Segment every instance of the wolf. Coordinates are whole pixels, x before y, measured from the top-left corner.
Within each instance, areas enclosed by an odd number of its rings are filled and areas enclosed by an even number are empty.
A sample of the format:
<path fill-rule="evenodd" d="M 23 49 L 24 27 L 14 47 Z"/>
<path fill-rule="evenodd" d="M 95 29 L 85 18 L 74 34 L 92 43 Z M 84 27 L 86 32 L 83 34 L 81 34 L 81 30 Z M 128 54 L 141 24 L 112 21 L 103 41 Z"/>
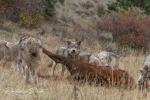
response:
<path fill-rule="evenodd" d="M 4 60 L 3 61 L 3 67 L 4 67 L 8 64 L 12 63 L 12 62 L 16 63 L 17 59 L 18 45 L 17 41 L 16 43 L 13 43 L 3 40 L 1 41 L 0 42 L 0 61 Z"/>
<path fill-rule="evenodd" d="M 150 55 L 149 55 L 145 57 L 143 65 L 140 70 L 140 75 L 138 81 L 139 90 L 140 89 L 148 88 L 148 81 L 150 81 Z"/>
<path fill-rule="evenodd" d="M 5 56 L 7 54 L 8 48 L 6 45 L 8 43 L 5 41 L 0 41 L 0 60 L 2 60 Z"/>
<path fill-rule="evenodd" d="M 24 36 L 26 37 L 22 37 L 19 42 L 18 47 L 19 45 L 18 50 L 17 64 L 20 74 L 25 75 L 26 79 L 26 82 L 29 83 L 31 78 L 36 85 L 38 82 L 38 73 L 41 66 L 41 62 L 42 48 L 42 44 L 41 40 L 38 39 L 34 37 L 30 36 Z"/>
<path fill-rule="evenodd" d="M 79 56 L 80 52 L 81 41 L 72 41 L 66 40 L 68 41 L 64 41 L 68 44 L 66 46 L 58 48 L 56 51 L 56 54 L 66 57 L 69 59 L 78 59 L 78 54 Z M 52 69 L 52 76 L 54 76 L 55 72 L 54 74 L 56 67 L 57 63 L 54 61 L 53 60 Z M 64 64 L 63 66 L 62 64 L 62 68 L 61 75 L 64 76 L 65 69 L 66 69 Z"/>
<path fill-rule="evenodd" d="M 117 60 L 116 61 L 116 65 L 112 67 L 118 67 L 119 59 L 119 55 L 116 54 L 112 52 L 107 51 L 103 51 L 101 52 L 96 54 L 92 54 L 89 59 L 89 63 L 94 65 L 101 66 L 110 66 L 113 59 Z"/>
<path fill-rule="evenodd" d="M 98 67 L 94 65 L 87 63 L 82 62 L 79 60 L 75 59 L 75 60 L 67 58 L 66 57 L 55 54 L 54 54 L 45 48 L 43 48 L 43 53 L 45 54 L 56 62 L 61 64 L 66 65 L 67 70 L 70 72 L 70 75 L 73 80 L 83 82 L 88 82 L 90 84 L 94 83 L 99 84 L 110 86 L 118 86 L 131 89 L 135 87 L 135 85 L 133 77 L 129 75 L 129 73 L 127 71 L 119 69 L 111 69 L 110 67 L 100 66 Z"/>

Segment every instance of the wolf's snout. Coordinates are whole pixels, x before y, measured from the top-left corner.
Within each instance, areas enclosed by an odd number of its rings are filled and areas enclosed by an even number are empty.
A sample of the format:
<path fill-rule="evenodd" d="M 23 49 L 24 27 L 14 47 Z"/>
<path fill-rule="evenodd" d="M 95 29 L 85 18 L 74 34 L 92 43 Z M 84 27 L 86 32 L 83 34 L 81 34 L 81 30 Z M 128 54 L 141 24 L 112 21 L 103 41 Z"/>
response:
<path fill-rule="evenodd" d="M 37 53 L 36 52 L 32 52 L 31 54 L 33 57 L 37 57 Z"/>
<path fill-rule="evenodd" d="M 72 50 L 72 53 L 76 53 L 76 50 Z"/>

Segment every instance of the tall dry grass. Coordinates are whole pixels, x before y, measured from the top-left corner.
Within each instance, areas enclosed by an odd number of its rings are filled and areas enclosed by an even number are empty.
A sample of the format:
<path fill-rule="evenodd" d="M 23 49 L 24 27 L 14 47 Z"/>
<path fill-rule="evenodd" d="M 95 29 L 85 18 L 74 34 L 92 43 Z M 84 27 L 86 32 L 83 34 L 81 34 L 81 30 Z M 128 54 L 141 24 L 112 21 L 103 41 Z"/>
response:
<path fill-rule="evenodd" d="M 76 92 L 74 88 L 75 84 L 74 83 L 67 80 L 66 79 L 62 80 L 43 79 L 41 78 L 37 86 L 31 85 L 33 84 L 25 84 L 24 80 L 20 77 L 18 73 L 15 65 L 14 65 L 10 68 L 11 67 L 3 68 L 1 65 L 0 72 L 0 99 L 3 100 L 27 100 L 25 99 L 34 100 L 74 100 L 75 98 L 81 100 L 149 100 L 150 95 L 148 93 L 146 98 L 146 94 L 138 91 L 137 89 L 131 90 L 126 90 L 113 87 L 111 88 L 102 87 L 98 86 L 98 87 L 88 85 L 88 84 L 83 85 L 79 86 L 77 84 L 77 88 Z M 135 57 L 131 55 L 127 56 L 129 57 L 122 57 L 120 61 L 120 66 L 121 68 L 129 71 L 129 73 L 133 76 L 135 80 L 138 78 L 138 70 L 141 65 L 143 60 L 143 56 L 139 56 Z M 60 75 L 59 71 L 60 67 L 58 67 L 57 73 Z M 77 91 L 77 97 L 74 97 L 74 96 Z M 48 71 L 47 73 L 43 73 L 46 74 L 50 74 Z M 49 70 L 50 72 L 50 69 L 46 69 Z"/>
<path fill-rule="evenodd" d="M 12 63 L 12 65 L 10 66 L 4 67 L 0 65 L 0 100 L 149 100 L 150 96 L 150 94 L 145 92 L 146 91 L 142 92 L 138 91 L 138 89 L 129 90 L 125 90 L 120 88 L 114 87 L 109 88 L 105 87 L 97 86 L 91 86 L 87 84 L 81 85 L 80 86 L 73 82 L 69 80 L 65 79 L 60 79 L 54 80 L 50 78 L 40 78 L 39 82 L 36 87 L 32 84 L 25 84 L 25 82 L 24 78 L 19 75 L 16 65 Z M 120 68 L 128 71 L 134 78 L 136 81 L 138 78 L 138 71 L 143 62 L 144 58 L 144 56 L 142 53 L 137 56 L 136 55 L 136 51 L 129 50 L 130 54 L 124 57 L 121 57 L 120 60 L 119 66 Z M 54 52 L 56 48 L 63 44 L 64 43 L 61 43 L 58 37 L 54 37 L 48 36 L 50 37 L 45 38 L 45 47 Z M 44 75 L 50 75 L 51 68 L 46 67 L 50 64 L 50 59 L 44 55 L 43 56 L 42 63 L 43 65 L 41 69 L 41 73 Z M 86 48 L 87 51 L 92 53 L 101 51 L 102 47 L 100 43 L 95 43 L 95 45 L 91 47 L 84 42 L 82 45 L 82 49 Z M 59 66 L 57 69 L 56 75 L 60 76 L 61 67 Z M 11 38 L 10 39 L 11 41 L 15 41 L 16 39 Z"/>

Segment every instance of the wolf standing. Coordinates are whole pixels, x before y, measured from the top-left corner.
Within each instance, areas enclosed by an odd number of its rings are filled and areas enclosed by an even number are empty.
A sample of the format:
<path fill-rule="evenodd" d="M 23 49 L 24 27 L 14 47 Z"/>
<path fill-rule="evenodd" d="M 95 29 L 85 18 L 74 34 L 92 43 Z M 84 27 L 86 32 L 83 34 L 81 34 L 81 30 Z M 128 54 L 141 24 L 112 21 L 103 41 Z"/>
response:
<path fill-rule="evenodd" d="M 66 57 L 70 59 L 76 59 L 78 56 L 80 52 L 80 49 L 81 41 L 71 42 L 73 41 L 64 41 L 68 44 L 66 46 L 58 48 L 56 51 L 56 54 Z M 54 76 L 54 74 L 56 67 L 57 63 L 54 61 L 53 60 L 52 71 L 52 76 Z M 61 75 L 64 76 L 65 69 L 66 69 L 64 64 L 63 66 L 62 64 L 62 68 Z"/>

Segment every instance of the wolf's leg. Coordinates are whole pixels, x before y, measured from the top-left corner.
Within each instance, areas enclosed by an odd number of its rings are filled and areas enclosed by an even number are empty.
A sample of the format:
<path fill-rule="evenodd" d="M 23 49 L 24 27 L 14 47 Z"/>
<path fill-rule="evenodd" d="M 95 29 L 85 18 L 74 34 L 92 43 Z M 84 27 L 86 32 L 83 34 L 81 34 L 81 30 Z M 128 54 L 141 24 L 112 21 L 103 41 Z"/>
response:
<path fill-rule="evenodd" d="M 62 65 L 62 70 L 61 74 L 63 77 L 66 69 L 65 65 Z"/>
<path fill-rule="evenodd" d="M 51 73 L 52 71 L 52 76 L 54 76 L 55 72 L 54 74 L 56 67 L 57 63 L 54 61 L 52 62 L 52 66 Z"/>
<path fill-rule="evenodd" d="M 38 71 L 36 69 L 34 77 L 34 83 L 37 84 L 38 84 L 39 80 L 38 75 Z"/>
<path fill-rule="evenodd" d="M 36 84 L 38 83 L 38 73 L 37 69 L 30 68 L 30 73 L 31 75 L 30 76 L 32 80 L 33 83 Z"/>
<path fill-rule="evenodd" d="M 31 82 L 29 81 L 30 75 L 30 70 L 26 65 L 25 68 L 25 79 L 26 83 L 27 83 Z"/>
<path fill-rule="evenodd" d="M 17 63 L 17 67 L 19 72 L 23 77 L 25 74 L 25 66 L 22 60 L 18 60 Z"/>

